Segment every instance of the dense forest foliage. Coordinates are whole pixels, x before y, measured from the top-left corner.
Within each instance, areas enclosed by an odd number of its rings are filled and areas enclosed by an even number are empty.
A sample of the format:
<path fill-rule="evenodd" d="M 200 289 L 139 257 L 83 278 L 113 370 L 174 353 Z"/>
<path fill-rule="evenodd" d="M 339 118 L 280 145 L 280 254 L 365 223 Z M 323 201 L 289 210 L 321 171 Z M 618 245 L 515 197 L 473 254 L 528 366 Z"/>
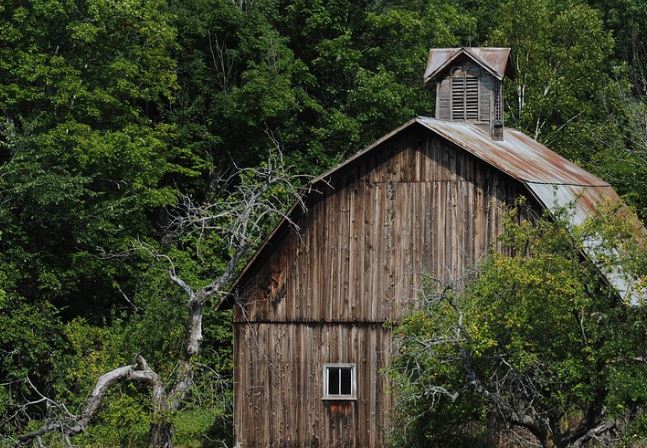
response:
<path fill-rule="evenodd" d="M 181 291 L 168 280 L 167 266 L 151 253 L 168 255 L 184 278 L 199 286 L 222 268 L 230 248 L 216 233 L 205 239 L 168 237 L 168 224 L 181 197 L 191 196 L 197 202 L 224 200 L 221 177 L 238 167 L 257 166 L 277 144 L 296 173 L 313 175 L 321 172 L 415 115 L 433 115 L 433 92 L 421 84 L 429 48 L 468 45 L 511 46 L 513 51 L 516 78 L 505 83 L 506 124 L 525 132 L 613 184 L 644 220 L 647 214 L 647 4 L 641 0 L 332 0 L 3 0 L 0 5 L 0 432 L 3 442 L 12 446 L 15 435 L 37 426 L 47 406 L 21 406 L 40 397 L 34 388 L 75 410 L 101 373 L 130 361 L 141 352 L 164 378 L 173 374 L 186 318 Z M 176 444 L 184 446 L 214 446 L 231 435 L 229 387 L 232 359 L 229 315 L 206 309 L 205 348 L 200 356 L 201 369 L 187 405 L 174 416 Z M 95 424 L 74 440 L 81 446 L 139 446 L 146 437 L 152 411 L 136 386 L 124 385 L 112 391 Z"/>

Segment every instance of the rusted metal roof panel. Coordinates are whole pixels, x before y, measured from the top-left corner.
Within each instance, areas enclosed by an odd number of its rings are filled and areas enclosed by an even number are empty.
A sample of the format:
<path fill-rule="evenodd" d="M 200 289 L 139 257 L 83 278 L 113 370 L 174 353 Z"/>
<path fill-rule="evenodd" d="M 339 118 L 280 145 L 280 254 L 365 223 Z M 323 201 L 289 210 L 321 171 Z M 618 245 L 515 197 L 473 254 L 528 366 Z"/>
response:
<path fill-rule="evenodd" d="M 594 215 L 598 206 L 606 203 L 613 204 L 618 204 L 621 200 L 612 187 L 599 187 L 535 183 L 529 182 L 525 182 L 526 186 L 530 189 L 534 196 L 549 210 L 555 213 L 564 208 L 572 224 L 577 225 L 581 224 Z"/>
<path fill-rule="evenodd" d="M 484 47 L 464 47 L 460 48 L 435 48 L 430 50 L 428 61 L 424 76 L 425 83 L 429 81 L 441 72 L 453 61 L 462 55 L 466 55 L 490 71 L 493 75 L 499 79 L 503 78 L 505 74 L 511 75 L 511 67 L 509 64 L 511 50 L 508 48 Z"/>
<path fill-rule="evenodd" d="M 425 82 L 437 75 L 440 68 L 446 66 L 448 62 L 452 60 L 462 48 L 432 48 L 429 53 L 428 60 L 424 75 Z"/>
<path fill-rule="evenodd" d="M 493 141 L 486 132 L 476 126 L 463 122 L 449 122 L 418 116 L 418 122 L 489 164 L 523 183 L 538 202 L 552 213 L 558 213 L 563 210 L 572 225 L 579 225 L 595 215 L 598 207 L 604 204 L 619 204 L 622 200 L 608 183 L 577 166 L 524 134 L 513 129 L 504 129 L 504 141 Z M 647 300 L 631 287 L 634 280 L 623 275 L 619 271 L 603 271 L 607 280 L 618 292 L 622 298 L 635 304 Z M 585 250 L 593 260 L 601 245 L 595 241 L 586 241 Z M 637 233 L 645 235 L 645 228 L 637 229 Z"/>
<path fill-rule="evenodd" d="M 468 47 L 466 51 L 482 61 L 494 70 L 498 74 L 502 77 L 506 74 L 508 75 L 512 75 L 512 66 L 509 64 L 510 60 L 511 48 L 480 47 Z"/>
<path fill-rule="evenodd" d="M 535 140 L 516 130 L 508 128 L 504 129 L 504 141 L 494 141 L 485 130 L 466 122 L 449 122 L 426 117 L 418 117 L 417 121 L 424 126 L 498 169 L 521 181 L 537 183 L 595 186 L 602 186 L 609 187 L 608 183 L 581 168 L 547 148 Z"/>
<path fill-rule="evenodd" d="M 527 182 L 526 185 L 538 201 L 554 214 L 563 211 L 573 225 L 579 225 L 595 215 L 597 207 L 603 204 L 616 204 L 622 201 L 612 187 L 600 187 L 546 184 L 539 184 Z M 617 270 L 601 269 L 607 280 L 616 290 L 621 298 L 635 305 L 647 301 L 647 291 L 640 292 L 632 287 L 636 280 Z M 593 239 L 584 242 L 586 255 L 595 260 L 597 254 L 603 251 L 601 241 Z M 636 229 L 637 238 L 642 238 L 645 233 L 645 228 Z M 627 208 L 619 212 L 629 212 Z"/>

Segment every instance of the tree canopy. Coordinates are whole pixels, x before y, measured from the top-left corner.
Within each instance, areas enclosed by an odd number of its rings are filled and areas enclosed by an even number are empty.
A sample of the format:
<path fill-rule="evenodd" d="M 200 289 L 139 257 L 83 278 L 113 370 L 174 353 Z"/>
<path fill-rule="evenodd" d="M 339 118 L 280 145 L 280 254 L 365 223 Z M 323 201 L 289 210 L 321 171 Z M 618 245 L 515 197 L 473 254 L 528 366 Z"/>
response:
<path fill-rule="evenodd" d="M 399 446 L 474 446 L 495 443 L 496 438 L 506 437 L 516 446 L 529 446 L 538 441 L 543 447 L 580 447 L 597 440 L 607 446 L 620 441 L 630 444 L 634 437 L 644 438 L 647 370 L 645 364 L 646 313 L 643 306 L 629 307 L 599 272 L 610 269 L 629 278 L 647 278 L 647 250 L 636 243 L 631 225 L 610 213 L 604 213 L 577 227 L 571 226 L 563 214 L 517 223 L 512 211 L 503 236 L 505 251 L 491 254 L 467 288 L 461 292 L 450 285 L 437 285 L 430 279 L 421 309 L 408 316 L 397 329 L 400 347 L 392 371 L 400 400 L 399 409 L 403 423 L 395 433 Z M 594 250 L 585 241 L 597 241 Z"/>
<path fill-rule="evenodd" d="M 506 121 L 610 182 L 645 220 L 647 216 L 647 98 L 644 2 L 593 0 L 430 0 L 426 1 L 380 0 L 146 0 L 7 0 L 0 3 L 0 385 L 0 440 L 12 445 L 17 434 L 34 428 L 47 412 L 46 406 L 20 407 L 39 398 L 34 389 L 77 407 L 100 373 L 132 361 L 138 353 L 166 380 L 176 371 L 175 357 L 181 352 L 187 311 L 182 309 L 182 293 L 168 278 L 167 265 L 149 253 L 170 257 L 183 277 L 199 288 L 224 267 L 232 252 L 226 241 L 213 234 L 206 241 L 191 234 L 172 239 L 168 227 L 187 197 L 196 203 L 224 204 L 237 183 L 223 183 L 236 169 L 260 167 L 277 145 L 298 174 L 316 175 L 416 115 L 433 115 L 434 92 L 421 84 L 429 47 L 495 45 L 512 46 L 517 78 L 506 81 Z M 228 317 L 207 306 L 204 333 L 206 351 L 201 354 L 204 382 L 197 378 L 191 404 L 173 415 L 177 424 L 176 439 L 185 444 L 209 443 L 229 434 L 227 393 L 212 391 L 215 375 L 226 391 L 231 365 L 231 334 Z M 95 425 L 77 437 L 78 443 L 105 446 L 141 445 L 153 414 L 137 387 L 128 384 L 112 392 Z"/>

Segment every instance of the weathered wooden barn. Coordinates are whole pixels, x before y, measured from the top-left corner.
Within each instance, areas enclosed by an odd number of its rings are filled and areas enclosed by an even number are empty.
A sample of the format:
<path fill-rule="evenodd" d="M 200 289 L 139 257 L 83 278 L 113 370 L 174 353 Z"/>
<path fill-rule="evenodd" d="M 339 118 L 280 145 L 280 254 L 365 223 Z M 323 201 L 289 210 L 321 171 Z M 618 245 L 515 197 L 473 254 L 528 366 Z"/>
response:
<path fill-rule="evenodd" d="M 235 364 L 234 383 L 236 444 L 241 447 L 384 447 L 394 400 L 382 370 L 390 364 L 392 335 L 387 323 L 399 320 L 411 307 L 426 274 L 441 280 L 457 279 L 498 244 L 504 210 L 524 195 L 532 208 L 553 210 L 572 201 L 575 205 L 573 219 L 580 222 L 592 213 L 596 203 L 620 200 L 609 184 L 576 166 L 519 131 L 503 127 L 501 84 L 509 66 L 509 48 L 455 48 L 431 50 L 424 81 L 437 89 L 436 118 L 416 117 L 314 181 L 306 194 L 307 214 L 296 207 L 290 212 L 300 231 L 282 221 L 245 269 L 221 308 L 233 307 Z M 615 279 L 621 294 L 629 293 L 624 283 Z"/>

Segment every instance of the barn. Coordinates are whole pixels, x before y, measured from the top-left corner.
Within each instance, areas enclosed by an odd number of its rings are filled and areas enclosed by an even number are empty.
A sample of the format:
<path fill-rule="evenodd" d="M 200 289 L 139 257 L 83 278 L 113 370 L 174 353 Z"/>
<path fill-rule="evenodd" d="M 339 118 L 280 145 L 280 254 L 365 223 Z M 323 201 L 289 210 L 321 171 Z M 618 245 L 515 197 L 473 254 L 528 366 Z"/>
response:
<path fill-rule="evenodd" d="M 411 309 L 425 276 L 456 283 L 492 248 L 499 249 L 503 212 L 523 196 L 531 208 L 554 210 L 572 202 L 575 206 L 572 219 L 579 223 L 592 214 L 597 203 L 621 200 L 608 183 L 582 169 L 517 130 L 503 127 L 502 81 L 510 74 L 510 48 L 450 48 L 431 50 L 424 81 L 437 90 L 435 118 L 416 117 L 313 181 L 304 195 L 307 213 L 295 206 L 290 213 L 299 230 L 285 222 L 280 223 L 251 260 L 220 307 L 233 309 L 234 349 L 234 419 L 236 447 L 385 447 L 395 397 L 382 370 L 391 363 L 392 324 Z M 609 276 L 621 295 L 632 294 L 625 282 Z"/>

